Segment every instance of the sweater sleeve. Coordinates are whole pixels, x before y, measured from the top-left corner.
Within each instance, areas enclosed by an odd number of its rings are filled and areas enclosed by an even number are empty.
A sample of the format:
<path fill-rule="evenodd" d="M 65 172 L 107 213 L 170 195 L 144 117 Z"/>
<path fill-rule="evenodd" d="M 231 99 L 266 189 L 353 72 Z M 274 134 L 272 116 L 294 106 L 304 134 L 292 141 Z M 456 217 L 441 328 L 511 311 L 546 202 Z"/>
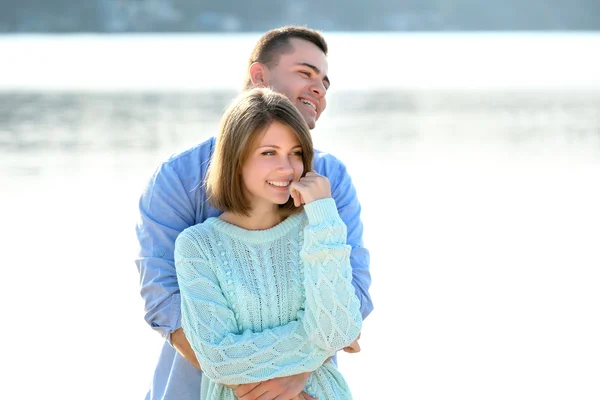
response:
<path fill-rule="evenodd" d="M 314 167 L 317 172 L 328 177 L 331 184 L 332 196 L 335 201 L 340 217 L 347 227 L 347 244 L 351 246 L 350 260 L 353 277 L 352 282 L 355 292 L 361 303 L 361 312 L 363 320 L 373 311 L 373 303 L 369 290 L 371 284 L 370 261 L 370 252 L 364 245 L 363 237 L 364 229 L 361 217 L 362 208 L 358 198 L 357 192 L 351 177 L 343 162 L 331 154 L 315 152 Z"/>
<path fill-rule="evenodd" d="M 335 352 L 352 343 L 358 336 L 362 327 L 362 319 L 360 311 L 360 304 L 352 284 L 352 269 L 350 263 L 351 246 L 346 244 L 346 226 L 338 215 L 335 202 L 331 197 L 309 203 L 304 206 L 309 222 L 304 231 L 304 243 L 301 253 L 301 258 L 304 263 L 304 273 L 306 300 L 305 314 L 303 320 L 306 329 L 310 334 L 310 341 L 325 350 Z"/>
<path fill-rule="evenodd" d="M 327 358 L 333 355 L 334 351 L 321 348 L 312 343 L 303 323 L 299 321 L 293 321 L 287 324 L 258 332 L 239 331 L 234 312 L 229 306 L 213 270 L 197 246 L 197 241 L 185 232 L 177 238 L 175 246 L 175 265 L 181 293 L 181 302 L 182 324 L 186 337 L 194 350 L 203 371 L 210 379 L 221 384 L 240 384 L 256 382 L 315 370 L 320 367 Z"/>

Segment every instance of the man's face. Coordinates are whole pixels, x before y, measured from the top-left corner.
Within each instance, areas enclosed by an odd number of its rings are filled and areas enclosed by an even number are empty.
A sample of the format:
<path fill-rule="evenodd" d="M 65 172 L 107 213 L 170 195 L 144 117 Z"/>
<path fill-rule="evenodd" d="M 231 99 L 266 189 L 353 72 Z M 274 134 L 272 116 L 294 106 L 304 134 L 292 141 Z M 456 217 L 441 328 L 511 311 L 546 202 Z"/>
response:
<path fill-rule="evenodd" d="M 277 64 L 265 69 L 265 80 L 264 85 L 287 96 L 298 109 L 308 124 L 310 129 L 314 128 L 319 117 L 326 107 L 326 93 L 329 87 L 328 70 L 328 63 L 325 54 L 313 43 L 297 38 L 291 38 L 290 43 L 293 47 L 293 52 L 281 54 Z"/>

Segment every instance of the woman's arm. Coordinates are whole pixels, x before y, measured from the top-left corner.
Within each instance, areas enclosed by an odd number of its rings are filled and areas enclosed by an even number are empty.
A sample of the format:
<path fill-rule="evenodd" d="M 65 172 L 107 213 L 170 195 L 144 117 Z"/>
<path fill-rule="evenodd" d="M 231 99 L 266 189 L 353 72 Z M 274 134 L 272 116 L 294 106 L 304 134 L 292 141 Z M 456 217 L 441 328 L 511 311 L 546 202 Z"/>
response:
<path fill-rule="evenodd" d="M 319 347 L 310 341 L 310 336 L 301 321 L 293 321 L 287 324 L 259 332 L 239 331 L 234 313 L 224 296 L 214 272 L 195 244 L 195 240 L 184 232 L 176 241 L 175 250 L 175 261 L 181 296 L 182 327 L 196 355 L 204 373 L 215 382 L 227 385 L 259 382 L 274 378 L 302 373 L 316 370 L 333 352 Z"/>
<path fill-rule="evenodd" d="M 352 247 L 350 258 L 353 276 L 352 282 L 355 292 L 361 303 L 361 312 L 363 320 L 373 311 L 373 304 L 369 290 L 371 285 L 370 262 L 370 254 L 363 240 L 363 225 L 361 217 L 362 208 L 352 179 L 345 165 L 337 158 L 331 154 L 327 153 L 315 152 L 315 169 L 321 174 L 327 176 L 331 184 L 331 196 L 335 201 L 340 217 L 347 227 L 347 244 Z"/>
<path fill-rule="evenodd" d="M 352 270 L 350 264 L 350 246 L 346 244 L 346 226 L 338 215 L 335 202 L 332 198 L 324 198 L 306 204 L 304 208 L 310 222 L 304 231 L 304 243 L 301 253 L 301 257 L 305 265 L 304 274 L 306 297 L 306 309 L 303 321 L 306 331 L 310 332 L 310 340 L 327 351 L 334 352 L 351 345 L 359 336 L 362 325 L 362 319 L 360 311 L 360 304 L 352 284 Z"/>

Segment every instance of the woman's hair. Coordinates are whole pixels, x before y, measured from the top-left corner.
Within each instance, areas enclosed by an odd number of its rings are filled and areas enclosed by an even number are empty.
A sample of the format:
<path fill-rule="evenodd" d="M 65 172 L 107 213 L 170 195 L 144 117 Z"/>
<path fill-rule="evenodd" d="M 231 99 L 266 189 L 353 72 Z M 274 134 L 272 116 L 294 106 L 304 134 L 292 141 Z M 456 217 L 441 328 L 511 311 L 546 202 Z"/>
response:
<path fill-rule="evenodd" d="M 227 108 L 222 118 L 214 152 L 212 156 L 205 183 L 209 202 L 218 209 L 248 216 L 251 210 L 250 202 L 244 195 L 244 185 L 242 177 L 242 168 L 250 153 L 254 144 L 264 133 L 272 123 L 276 121 L 290 128 L 296 135 L 302 148 L 303 174 L 311 170 L 314 152 L 310 130 L 302 115 L 286 96 L 267 88 L 255 88 L 244 92 L 234 99 Z M 286 216 L 300 211 L 302 207 L 295 207 L 291 197 L 286 203 L 280 206 L 280 212 Z"/>
<path fill-rule="evenodd" d="M 304 40 L 314 44 L 327 56 L 328 48 L 326 41 L 320 31 L 303 26 L 289 26 L 273 29 L 264 34 L 257 42 L 248 60 L 243 90 L 250 89 L 253 85 L 250 76 L 250 67 L 253 63 L 257 62 L 271 68 L 278 63 L 281 55 L 285 53 L 289 53 L 293 51 L 293 46 L 290 40 L 294 38 Z"/>

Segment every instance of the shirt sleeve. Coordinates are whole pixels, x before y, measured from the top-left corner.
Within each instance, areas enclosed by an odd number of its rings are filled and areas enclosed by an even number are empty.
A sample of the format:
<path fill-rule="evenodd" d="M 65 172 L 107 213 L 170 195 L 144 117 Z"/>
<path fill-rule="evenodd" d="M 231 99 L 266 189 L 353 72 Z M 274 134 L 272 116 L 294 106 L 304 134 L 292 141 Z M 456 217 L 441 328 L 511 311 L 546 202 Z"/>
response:
<path fill-rule="evenodd" d="M 336 203 L 339 215 L 347 227 L 347 244 L 351 246 L 350 261 L 352 268 L 352 285 L 354 286 L 356 295 L 360 302 L 360 309 L 363 320 L 373 311 L 373 303 L 369 291 L 371 284 L 371 276 L 369 268 L 370 262 L 370 255 L 368 250 L 364 247 L 363 238 L 363 224 L 361 218 L 361 206 L 357 196 L 356 190 L 344 164 L 340 161 L 335 159 L 337 167 L 324 174 L 330 179 L 332 187 L 332 196 Z"/>
<path fill-rule="evenodd" d="M 145 319 L 148 324 L 170 342 L 170 334 L 181 326 L 180 297 L 173 255 L 175 241 L 178 234 L 188 227 L 194 224 L 194 208 L 182 183 L 180 178 L 169 163 L 163 163 L 156 171 L 150 180 L 139 201 L 139 208 L 140 214 L 136 229 L 139 246 L 139 252 L 136 263 L 140 276 L 141 293 L 145 306 Z"/>
<path fill-rule="evenodd" d="M 197 241 L 185 232 L 177 239 L 175 250 L 175 261 L 181 292 L 182 306 L 182 324 L 186 337 L 190 343 L 206 376 L 219 384 L 241 384 L 255 382 L 317 370 L 333 352 L 319 347 L 310 341 L 310 336 L 302 322 L 301 310 L 298 319 L 287 324 L 258 332 L 248 330 L 241 332 L 238 328 L 233 310 L 229 306 L 213 270 L 196 245 Z"/>
<path fill-rule="evenodd" d="M 305 314 L 303 320 L 307 330 L 311 335 L 311 341 L 320 347 L 333 352 L 349 345 L 357 338 L 362 327 L 362 317 L 360 313 L 360 304 L 352 284 L 352 269 L 350 263 L 351 246 L 346 244 L 347 228 L 337 213 L 335 201 L 330 197 L 306 204 L 304 208 L 309 222 L 304 229 L 304 242 L 301 252 L 301 258 L 304 264 L 304 284 L 306 296 Z"/>

